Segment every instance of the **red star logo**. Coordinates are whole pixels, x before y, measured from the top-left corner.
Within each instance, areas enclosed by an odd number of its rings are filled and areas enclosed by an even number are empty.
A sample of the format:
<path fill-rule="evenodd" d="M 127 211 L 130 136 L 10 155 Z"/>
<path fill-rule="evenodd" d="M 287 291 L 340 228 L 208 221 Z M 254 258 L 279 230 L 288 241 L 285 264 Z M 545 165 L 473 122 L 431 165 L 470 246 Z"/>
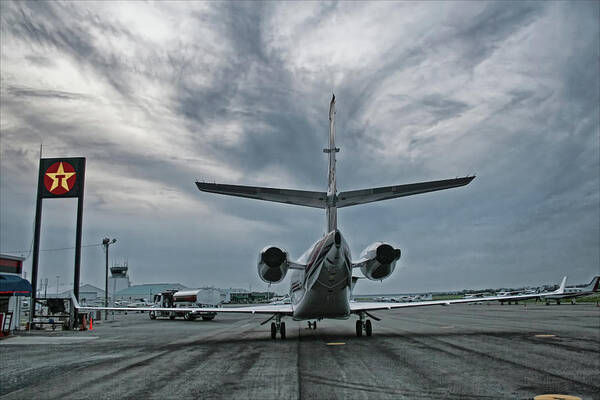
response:
<path fill-rule="evenodd" d="M 67 162 L 58 162 L 51 165 L 46 171 L 44 175 L 44 185 L 49 192 L 55 195 L 61 195 L 70 191 L 73 187 L 76 181 L 76 173 L 74 167 Z"/>

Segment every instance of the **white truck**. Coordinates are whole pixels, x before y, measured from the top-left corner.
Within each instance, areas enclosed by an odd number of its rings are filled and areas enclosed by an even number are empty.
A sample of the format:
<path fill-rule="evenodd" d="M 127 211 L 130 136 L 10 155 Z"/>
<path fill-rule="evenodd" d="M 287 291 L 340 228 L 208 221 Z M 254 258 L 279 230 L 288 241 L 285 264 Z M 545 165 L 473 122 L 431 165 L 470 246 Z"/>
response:
<path fill-rule="evenodd" d="M 217 289 L 209 288 L 194 289 L 175 291 L 177 290 L 170 290 L 164 291 L 154 296 L 154 306 L 158 308 L 187 308 L 210 307 L 219 307 L 221 303 L 221 294 Z M 200 312 L 168 311 L 150 311 L 149 315 L 151 320 L 160 317 L 168 317 L 171 319 L 178 317 L 182 317 L 186 320 L 194 320 L 199 317 L 205 320 L 211 320 L 215 318 L 216 312 Z"/>

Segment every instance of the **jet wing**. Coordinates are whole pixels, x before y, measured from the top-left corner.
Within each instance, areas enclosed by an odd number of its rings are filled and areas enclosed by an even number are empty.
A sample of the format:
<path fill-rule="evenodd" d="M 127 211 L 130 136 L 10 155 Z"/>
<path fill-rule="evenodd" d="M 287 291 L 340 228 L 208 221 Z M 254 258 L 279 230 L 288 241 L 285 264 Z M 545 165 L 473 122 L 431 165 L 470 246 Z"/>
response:
<path fill-rule="evenodd" d="M 564 277 L 559 288 L 556 291 L 543 293 L 505 296 L 495 296 L 476 298 L 445 300 L 426 301 L 405 303 L 365 302 L 351 302 L 350 305 L 351 312 L 383 310 L 388 310 L 400 308 L 417 307 L 458 304 L 488 301 L 513 301 L 547 297 L 563 294 L 566 283 L 566 277 Z"/>
<path fill-rule="evenodd" d="M 130 312 L 137 311 L 153 311 L 176 312 L 182 312 L 186 313 L 201 312 L 230 313 L 270 314 L 276 314 L 293 315 L 293 309 L 291 304 L 265 305 L 242 307 L 193 307 L 171 308 L 154 307 L 150 306 L 144 307 L 104 307 L 82 306 L 80 305 L 73 295 L 71 297 L 75 308 L 79 311 L 101 311 L 105 310 L 112 311 L 126 311 Z"/>
<path fill-rule="evenodd" d="M 467 177 L 443 180 L 417 183 L 393 186 L 381 187 L 342 192 L 338 194 L 337 200 L 336 204 L 338 208 L 367 203 L 424 193 L 468 185 L 475 177 Z"/>
<path fill-rule="evenodd" d="M 196 182 L 198 189 L 202 191 L 232 196 L 249 198 L 296 205 L 319 208 L 326 208 L 326 192 L 307 191 L 261 187 L 221 184 L 214 183 Z"/>

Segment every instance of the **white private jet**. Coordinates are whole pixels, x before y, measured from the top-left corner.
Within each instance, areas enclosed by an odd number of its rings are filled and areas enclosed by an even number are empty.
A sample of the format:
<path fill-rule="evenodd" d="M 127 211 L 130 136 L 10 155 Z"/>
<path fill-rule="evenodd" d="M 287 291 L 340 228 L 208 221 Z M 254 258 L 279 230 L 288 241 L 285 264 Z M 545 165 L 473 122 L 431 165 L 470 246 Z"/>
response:
<path fill-rule="evenodd" d="M 556 304 L 560 304 L 560 300 L 566 300 L 570 299 L 572 304 L 575 304 L 575 299 L 578 297 L 591 295 L 599 293 L 600 280 L 600 276 L 595 276 L 587 286 L 583 287 L 565 287 L 563 294 L 555 294 L 544 296 L 547 306 L 551 300 L 555 300 Z"/>
<path fill-rule="evenodd" d="M 270 318 L 261 324 L 271 321 L 271 336 L 274 340 L 279 332 L 281 338 L 285 340 L 286 332 L 284 318 L 289 317 L 295 320 L 308 320 L 309 328 L 316 329 L 318 319 L 347 319 L 352 315 L 357 315 L 356 336 L 372 336 L 372 323 L 367 317 L 380 320 L 368 312 L 378 310 L 389 310 L 398 308 L 469 303 L 472 299 L 464 299 L 433 301 L 417 301 L 408 303 L 386 302 L 351 302 L 351 293 L 357 278 L 352 276 L 353 269 L 358 268 L 366 278 L 376 281 L 383 280 L 391 275 L 402 252 L 388 243 L 376 242 L 366 247 L 358 260 L 352 260 L 350 248 L 337 226 L 337 208 L 345 207 L 463 186 L 471 182 L 475 176 L 443 180 L 349 191 L 338 193 L 336 187 L 336 154 L 339 150 L 335 145 L 335 96 L 332 97 L 329 113 L 329 147 L 323 150 L 329 157 L 328 192 L 321 192 L 196 182 L 198 189 L 205 192 L 326 209 L 327 230 L 323 237 L 317 241 L 296 261 L 291 260 L 286 250 L 276 246 L 266 246 L 258 255 L 258 273 L 262 280 L 270 284 L 281 282 L 289 271 L 291 276 L 290 291 L 291 303 L 228 308 L 216 308 L 206 307 L 193 309 L 198 312 L 270 314 Z M 502 300 L 535 298 L 537 295 L 501 296 Z M 74 298 L 75 307 L 79 310 L 98 310 L 106 308 L 79 306 Z M 501 300 L 497 296 L 477 299 L 483 301 Z M 564 289 L 564 285 L 552 294 L 561 294 Z M 161 308 L 148 308 L 149 311 L 161 311 Z M 177 311 L 177 309 L 169 308 L 163 311 Z M 191 308 L 186 308 L 184 312 L 191 312 Z M 115 311 L 120 308 L 108 308 Z"/>

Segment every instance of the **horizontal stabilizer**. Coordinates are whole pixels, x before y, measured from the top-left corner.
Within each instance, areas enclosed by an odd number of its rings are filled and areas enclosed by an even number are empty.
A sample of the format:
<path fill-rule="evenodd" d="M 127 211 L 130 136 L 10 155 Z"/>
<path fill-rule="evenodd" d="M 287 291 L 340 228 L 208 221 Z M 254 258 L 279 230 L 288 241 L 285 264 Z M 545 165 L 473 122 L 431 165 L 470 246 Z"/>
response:
<path fill-rule="evenodd" d="M 198 189 L 205 192 L 241 197 L 296 205 L 319 208 L 326 208 L 326 192 L 307 191 L 248 186 L 232 185 L 212 183 L 196 182 Z"/>
<path fill-rule="evenodd" d="M 417 183 L 411 184 L 392 186 L 374 188 L 350 191 L 342 192 L 338 194 L 337 200 L 336 204 L 338 208 L 379 201 L 430 192 L 468 185 L 475 177 L 467 177 L 444 180 Z"/>

